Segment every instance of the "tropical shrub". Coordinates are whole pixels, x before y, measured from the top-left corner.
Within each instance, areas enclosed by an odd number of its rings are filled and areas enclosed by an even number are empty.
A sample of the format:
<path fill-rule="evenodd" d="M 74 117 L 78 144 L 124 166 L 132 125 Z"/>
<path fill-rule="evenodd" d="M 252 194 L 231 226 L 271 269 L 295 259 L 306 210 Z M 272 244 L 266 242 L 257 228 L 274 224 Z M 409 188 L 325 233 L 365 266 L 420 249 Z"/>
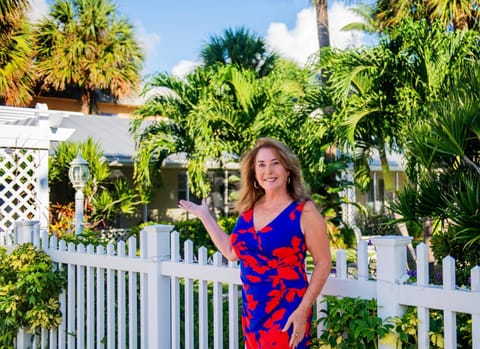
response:
<path fill-rule="evenodd" d="M 60 325 L 62 316 L 58 299 L 60 294 L 65 286 L 65 276 L 59 271 L 54 269 L 51 259 L 47 254 L 30 243 L 19 245 L 8 255 L 5 248 L 0 248 L 0 320 L 0 348 L 11 348 L 18 331 L 23 328 L 32 333 L 36 333 L 42 329 L 54 328 Z"/>
<path fill-rule="evenodd" d="M 391 323 L 387 322 L 376 316 L 377 308 L 376 300 L 363 300 L 355 298 L 340 298 L 332 296 L 326 296 L 324 300 L 327 305 L 327 309 L 320 310 L 325 315 L 318 320 L 325 326 L 325 331 L 317 338 L 313 339 L 311 349 L 349 348 L 368 349 L 378 347 L 378 339 L 387 335 L 394 327 Z"/>
<path fill-rule="evenodd" d="M 74 189 L 69 185 L 68 172 L 71 162 L 79 152 L 89 165 L 90 177 L 83 191 L 85 196 L 85 218 L 88 222 L 88 227 L 92 229 L 115 227 L 119 216 L 124 215 L 129 216 L 135 214 L 138 206 L 144 202 L 140 188 L 125 180 L 119 180 L 111 181 L 110 176 L 110 168 L 104 157 L 100 146 L 90 137 L 86 142 L 63 142 L 56 146 L 54 154 L 49 160 L 49 183 L 52 188 L 52 198 L 53 202 L 50 214 L 52 223 L 49 231 L 55 231 L 57 235 L 69 234 L 73 230 L 74 212 L 71 202 L 74 198 Z M 58 192 L 63 193 L 63 197 L 59 196 Z"/>
<path fill-rule="evenodd" d="M 327 309 L 321 311 L 326 315 L 318 321 L 323 323 L 325 329 L 319 337 L 312 340 L 311 349 L 372 348 L 377 348 L 379 337 L 382 344 L 390 344 L 392 348 L 414 349 L 418 347 L 417 327 L 419 323 L 416 307 L 408 307 L 405 313 L 400 317 L 393 317 L 383 320 L 377 316 L 377 304 L 375 299 L 367 300 L 356 298 L 327 296 L 324 300 L 327 304 Z M 429 328 L 430 348 L 435 349 L 444 348 L 444 320 L 443 311 L 432 309 L 430 311 Z M 472 338 L 471 315 L 461 313 L 457 315 L 457 348 L 472 348 Z"/>

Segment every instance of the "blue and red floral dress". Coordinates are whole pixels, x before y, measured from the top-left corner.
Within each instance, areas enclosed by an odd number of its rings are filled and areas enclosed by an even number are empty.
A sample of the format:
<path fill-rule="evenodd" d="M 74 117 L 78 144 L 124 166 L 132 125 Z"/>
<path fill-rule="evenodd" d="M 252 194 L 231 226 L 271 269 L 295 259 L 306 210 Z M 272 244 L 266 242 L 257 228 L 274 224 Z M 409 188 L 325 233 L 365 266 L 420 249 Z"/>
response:
<path fill-rule="evenodd" d="M 300 203 L 294 201 L 269 223 L 258 231 L 254 229 L 253 214 L 253 208 L 241 214 L 231 236 L 232 245 L 240 261 L 240 272 L 242 283 L 242 326 L 247 349 L 288 349 L 293 327 L 292 325 L 287 332 L 281 332 L 291 313 L 297 308 L 308 286 L 308 281 L 305 268 L 306 249 L 304 236 L 301 230 L 300 220 L 304 205 L 304 201 Z M 309 316 L 303 341 L 299 344 L 298 349 L 308 348 L 310 340 L 311 316 Z"/>

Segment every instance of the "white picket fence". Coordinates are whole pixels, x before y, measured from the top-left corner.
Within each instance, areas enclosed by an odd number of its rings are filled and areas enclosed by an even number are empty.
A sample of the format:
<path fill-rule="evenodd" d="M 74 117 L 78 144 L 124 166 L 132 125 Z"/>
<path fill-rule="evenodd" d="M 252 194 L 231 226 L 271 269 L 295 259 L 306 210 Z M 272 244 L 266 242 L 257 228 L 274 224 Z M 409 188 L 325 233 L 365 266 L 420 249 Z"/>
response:
<path fill-rule="evenodd" d="M 138 255 L 136 238 L 131 238 L 125 243 L 103 247 L 67 245 L 44 232 L 40 234 L 38 224 L 26 222 L 18 226 L 15 237 L 0 232 L 0 244 L 12 249 L 16 243 L 31 242 L 40 247 L 67 273 L 68 285 L 61 297 L 62 323 L 58 329 L 45 331 L 34 337 L 23 331 L 17 337 L 16 348 L 38 347 L 43 348 L 109 348 L 176 349 L 239 348 L 241 330 L 239 322 L 240 280 L 237 264 L 225 265 L 220 254 L 216 253 L 210 261 L 205 247 L 200 247 L 195 255 L 191 240 L 184 243 L 184 256 L 180 256 L 179 234 L 166 225 L 147 226 L 141 231 Z M 326 295 L 367 299 L 377 298 L 379 316 L 383 318 L 402 314 L 407 306 L 417 307 L 420 323 L 418 327 L 419 349 L 429 348 L 429 309 L 444 310 L 445 349 L 456 348 L 456 313 L 472 314 L 472 349 L 480 349 L 480 266 L 471 270 L 471 289 L 458 289 L 455 285 L 454 259 L 447 257 L 443 262 L 443 287 L 429 284 L 427 249 L 423 243 L 417 247 L 417 283 L 407 283 L 406 249 L 411 239 L 397 236 L 384 236 L 373 240 L 376 252 L 376 274 L 374 280 L 369 273 L 368 246 L 364 240 L 359 243 L 356 279 L 348 275 L 345 250 L 337 253 L 335 275 L 331 275 L 318 300 L 316 317 L 321 316 L 322 297 Z M 223 307 L 228 302 L 228 318 L 223 318 Z M 391 348 L 385 344 L 379 344 L 379 348 Z"/>

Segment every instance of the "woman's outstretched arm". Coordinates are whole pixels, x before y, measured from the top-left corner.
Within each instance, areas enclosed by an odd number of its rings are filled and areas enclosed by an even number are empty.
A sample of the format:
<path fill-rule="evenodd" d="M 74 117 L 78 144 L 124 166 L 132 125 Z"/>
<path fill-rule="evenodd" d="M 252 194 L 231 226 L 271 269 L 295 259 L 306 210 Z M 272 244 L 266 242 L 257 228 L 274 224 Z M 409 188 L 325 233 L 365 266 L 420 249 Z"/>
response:
<path fill-rule="evenodd" d="M 194 203 L 190 201 L 184 200 L 179 201 L 178 207 L 185 210 L 189 213 L 200 219 L 215 245 L 222 254 L 226 258 L 230 261 L 236 261 L 238 258 L 232 247 L 229 235 L 225 232 L 224 232 L 210 212 L 206 199 L 203 199 L 200 205 Z"/>

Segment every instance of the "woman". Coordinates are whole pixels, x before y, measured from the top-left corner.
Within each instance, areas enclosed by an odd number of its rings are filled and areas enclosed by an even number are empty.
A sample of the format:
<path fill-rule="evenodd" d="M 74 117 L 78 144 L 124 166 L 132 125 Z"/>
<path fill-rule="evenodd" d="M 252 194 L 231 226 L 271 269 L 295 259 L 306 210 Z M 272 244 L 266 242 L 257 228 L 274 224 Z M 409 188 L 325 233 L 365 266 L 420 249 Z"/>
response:
<path fill-rule="evenodd" d="M 179 206 L 200 219 L 220 252 L 230 261 L 239 260 L 242 285 L 242 325 L 247 349 L 296 348 L 309 348 L 312 317 L 312 307 L 327 279 L 331 266 L 331 259 L 325 221 L 313 202 L 308 197 L 297 158 L 282 142 L 269 138 L 260 138 L 254 148 L 245 154 L 240 161 L 241 182 L 240 195 L 236 208 L 241 214 L 230 237 L 221 229 L 212 216 L 205 200 L 199 205 L 183 200 L 179 202 Z M 314 267 L 309 283 L 305 270 L 305 257 L 307 250 L 312 255 Z"/>

